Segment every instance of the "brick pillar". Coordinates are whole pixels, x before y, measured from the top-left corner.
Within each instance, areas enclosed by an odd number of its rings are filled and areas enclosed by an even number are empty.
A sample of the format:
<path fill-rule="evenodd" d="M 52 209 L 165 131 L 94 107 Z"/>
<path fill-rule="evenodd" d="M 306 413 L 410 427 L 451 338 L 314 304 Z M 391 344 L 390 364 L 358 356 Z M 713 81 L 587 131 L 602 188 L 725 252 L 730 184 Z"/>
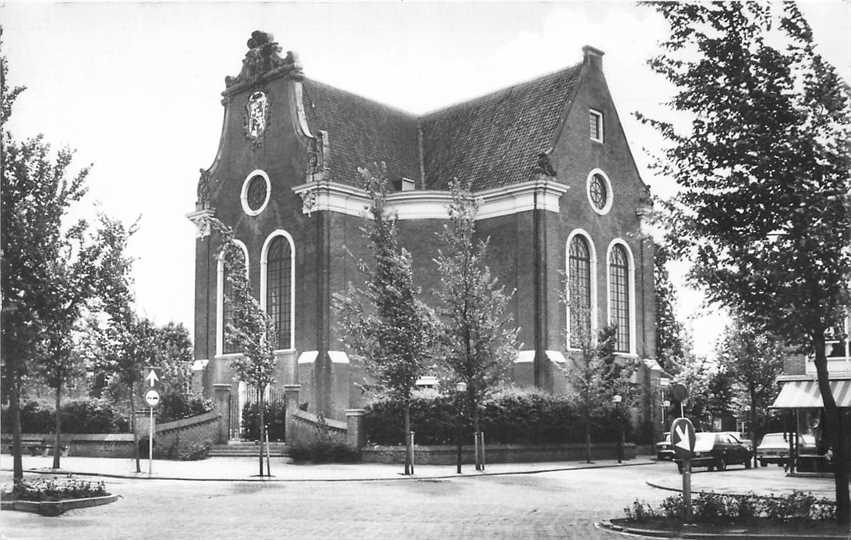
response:
<path fill-rule="evenodd" d="M 299 403 L 299 392 L 302 385 L 294 384 L 289 384 L 287 385 L 283 385 L 285 396 L 285 440 L 287 444 L 292 444 L 294 435 L 293 421 L 292 421 L 294 413 L 298 409 Z"/>
<path fill-rule="evenodd" d="M 365 443 L 365 432 L 363 424 L 363 418 L 365 413 L 365 409 L 346 409 L 345 412 L 347 423 L 347 444 L 354 449 L 359 449 L 363 447 Z"/>
<path fill-rule="evenodd" d="M 231 384 L 213 384 L 213 395 L 214 405 L 216 409 L 220 414 L 218 422 L 218 430 L 217 443 L 226 443 L 229 439 L 229 425 L 231 416 L 230 405 Z"/>

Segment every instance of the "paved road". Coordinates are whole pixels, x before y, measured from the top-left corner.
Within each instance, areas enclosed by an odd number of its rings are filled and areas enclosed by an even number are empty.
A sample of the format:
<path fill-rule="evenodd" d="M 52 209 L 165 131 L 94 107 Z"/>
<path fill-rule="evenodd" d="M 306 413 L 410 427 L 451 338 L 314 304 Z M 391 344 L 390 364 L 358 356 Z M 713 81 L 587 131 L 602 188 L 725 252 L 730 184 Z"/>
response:
<path fill-rule="evenodd" d="M 103 539 L 124 538 L 255 538 L 359 539 L 364 538 L 620 538 L 614 534 L 594 529 L 594 521 L 617 516 L 637 497 L 655 503 L 671 493 L 646 487 L 645 478 L 668 472 L 669 467 L 657 465 L 616 469 L 577 470 L 538 474 L 413 481 L 277 483 L 108 480 L 109 490 L 124 497 L 115 504 L 72 511 L 54 519 L 20 512 L 3 512 L 0 537 L 12 539 L 39 538 Z M 10 478 L 6 472 L 0 479 L 7 484 Z"/>
<path fill-rule="evenodd" d="M 679 485 L 680 478 L 671 462 L 633 467 L 572 470 L 534 474 L 424 480 L 311 482 L 214 482 L 163 480 L 107 479 L 108 489 L 124 497 L 115 504 L 72 511 L 54 519 L 20 512 L 0 513 L 0 539 L 44 538 L 80 540 L 126 538 L 131 539 L 292 538 L 345 540 L 367 538 L 491 538 L 624 538 L 595 528 L 593 522 L 623 515 L 623 508 L 637 498 L 656 505 L 671 492 L 648 487 L 646 481 L 673 487 Z M 832 479 L 786 478 L 781 469 L 771 467 L 747 470 L 737 469 L 712 473 L 696 473 L 693 477 L 694 488 L 734 492 L 788 493 L 793 489 L 811 490 L 821 495 L 830 495 Z M 10 472 L 0 473 L 0 483 L 10 483 Z"/>

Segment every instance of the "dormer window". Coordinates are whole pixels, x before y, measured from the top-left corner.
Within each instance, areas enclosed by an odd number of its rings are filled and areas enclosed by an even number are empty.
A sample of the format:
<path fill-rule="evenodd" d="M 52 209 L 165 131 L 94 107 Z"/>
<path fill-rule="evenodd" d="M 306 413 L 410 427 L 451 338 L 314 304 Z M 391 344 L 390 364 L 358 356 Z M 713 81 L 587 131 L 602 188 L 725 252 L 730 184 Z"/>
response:
<path fill-rule="evenodd" d="M 602 143 L 603 141 L 603 114 L 597 110 L 589 109 L 590 135 L 591 140 Z"/>

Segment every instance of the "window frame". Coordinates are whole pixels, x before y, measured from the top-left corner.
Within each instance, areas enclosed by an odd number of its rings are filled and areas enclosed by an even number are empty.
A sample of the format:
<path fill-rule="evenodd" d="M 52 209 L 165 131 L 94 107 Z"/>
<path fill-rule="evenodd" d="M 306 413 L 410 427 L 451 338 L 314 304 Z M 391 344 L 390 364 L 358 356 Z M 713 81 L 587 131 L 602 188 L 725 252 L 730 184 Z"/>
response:
<path fill-rule="evenodd" d="M 627 350 L 616 350 L 615 354 L 635 356 L 636 346 L 636 314 L 635 269 L 634 257 L 628 244 L 619 237 L 611 241 L 607 249 L 606 258 L 607 300 L 607 321 L 612 322 L 621 322 L 613 320 L 614 313 L 612 273 L 612 256 L 615 246 L 620 246 L 624 251 L 626 266 L 626 274 L 625 278 L 627 307 Z M 616 348 L 621 343 L 617 342 Z"/>
<path fill-rule="evenodd" d="M 603 112 L 593 108 L 589 108 L 589 136 L 590 140 L 599 143 L 604 143 L 604 116 Z M 591 127 L 591 120 L 592 116 L 596 121 L 596 125 L 599 137 L 595 137 Z"/>
<path fill-rule="evenodd" d="M 579 228 L 573 230 L 568 236 L 565 243 L 565 270 L 568 288 L 570 284 L 570 246 L 576 236 L 580 236 L 585 240 L 589 253 L 589 270 L 590 278 L 589 282 L 590 296 L 590 329 L 592 341 L 596 341 L 596 336 L 598 329 L 598 308 L 597 277 L 597 256 L 595 244 L 590 235 L 586 230 Z M 565 317 L 567 338 L 566 343 L 567 350 L 577 351 L 581 349 L 571 346 L 571 320 L 570 305 L 566 303 L 565 308 Z"/>
<path fill-rule="evenodd" d="M 217 256 L 217 275 L 216 296 L 217 300 L 216 307 L 216 356 L 232 356 L 242 353 L 236 352 L 225 352 L 224 341 L 224 333 L 225 327 L 223 318 L 224 316 L 224 286 L 225 282 L 224 269 L 224 249 L 222 249 Z M 250 276 L 249 267 L 249 254 L 246 245 L 241 241 L 237 239 L 233 239 L 233 243 L 240 247 L 244 256 L 246 272 L 246 278 Z"/>
<path fill-rule="evenodd" d="M 290 347 L 286 348 L 275 348 L 274 352 L 290 352 L 295 350 L 295 285 L 296 281 L 295 262 L 295 247 L 293 238 L 288 232 L 282 229 L 277 229 L 268 235 L 265 240 L 261 252 L 261 274 L 260 301 L 261 307 L 265 312 L 267 308 L 268 284 L 268 252 L 273 240 L 278 237 L 283 237 L 289 245 L 290 253 L 290 300 L 288 308 L 290 315 L 289 341 Z"/>

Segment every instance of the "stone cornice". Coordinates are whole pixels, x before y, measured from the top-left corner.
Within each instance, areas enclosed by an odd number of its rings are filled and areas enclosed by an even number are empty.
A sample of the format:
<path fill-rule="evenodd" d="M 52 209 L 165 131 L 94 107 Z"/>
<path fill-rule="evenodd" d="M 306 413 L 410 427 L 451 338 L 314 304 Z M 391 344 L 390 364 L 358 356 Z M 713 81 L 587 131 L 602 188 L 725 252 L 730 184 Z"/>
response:
<path fill-rule="evenodd" d="M 519 213 L 536 209 L 560 213 L 559 200 L 569 187 L 543 175 L 527 182 L 483 190 L 473 194 L 481 202 L 476 219 L 481 220 Z M 291 189 L 303 199 L 303 211 L 306 215 L 316 211 L 328 211 L 360 217 L 368 217 L 369 198 L 366 192 L 356 187 L 324 180 L 302 184 Z M 428 190 L 416 190 L 387 194 L 387 211 L 396 214 L 399 220 L 431 219 L 447 219 L 451 195 L 448 191 Z"/>

